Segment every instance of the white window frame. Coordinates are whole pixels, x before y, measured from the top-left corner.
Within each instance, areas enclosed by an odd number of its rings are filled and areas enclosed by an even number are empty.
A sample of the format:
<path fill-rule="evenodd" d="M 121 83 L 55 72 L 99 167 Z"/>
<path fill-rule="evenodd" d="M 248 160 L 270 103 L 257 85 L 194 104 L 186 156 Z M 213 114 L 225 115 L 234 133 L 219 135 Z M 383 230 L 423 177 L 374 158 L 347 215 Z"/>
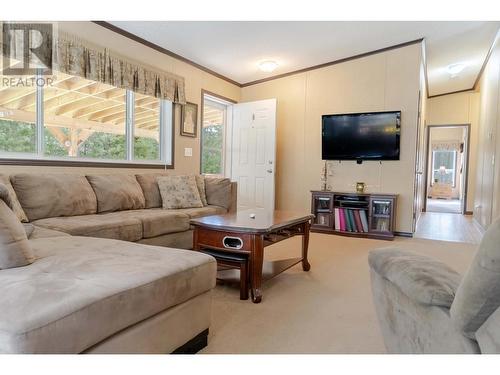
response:
<path fill-rule="evenodd" d="M 202 98 L 203 102 L 203 109 L 204 111 L 206 101 L 210 102 L 210 106 L 216 107 L 223 110 L 223 121 L 222 125 L 223 129 L 223 137 L 221 154 L 222 164 L 221 169 L 221 173 L 217 174 L 204 173 L 202 167 L 203 169 L 203 123 L 200 124 L 200 173 L 206 176 L 224 176 L 226 173 L 226 164 L 227 154 L 226 156 L 227 148 L 228 119 L 229 108 L 232 104 L 223 100 L 205 93 Z M 203 113 L 202 118 L 203 120 Z"/>
<path fill-rule="evenodd" d="M 159 136 L 160 160 L 134 160 L 134 111 L 135 107 L 134 92 L 130 90 L 126 90 L 126 119 L 125 126 L 126 146 L 125 159 L 103 159 L 87 158 L 65 157 L 52 157 L 44 155 L 45 138 L 44 115 L 44 86 L 37 86 L 35 100 L 35 153 L 0 152 L 0 164 L 70 165 L 118 167 L 143 167 L 162 168 L 169 169 L 174 167 L 174 157 L 173 153 L 174 147 L 174 138 L 173 103 L 164 99 L 160 99 L 159 124 Z"/>
<path fill-rule="evenodd" d="M 432 153 L 432 168 L 433 172 L 432 181 L 432 185 L 434 185 L 434 177 L 436 172 L 439 172 L 439 169 L 435 169 L 435 156 L 436 152 L 452 152 L 453 156 L 453 168 L 451 169 L 446 169 L 446 172 L 451 171 L 452 175 L 452 187 L 455 188 L 456 186 L 456 179 L 457 159 L 457 151 L 455 150 L 433 150 Z"/>

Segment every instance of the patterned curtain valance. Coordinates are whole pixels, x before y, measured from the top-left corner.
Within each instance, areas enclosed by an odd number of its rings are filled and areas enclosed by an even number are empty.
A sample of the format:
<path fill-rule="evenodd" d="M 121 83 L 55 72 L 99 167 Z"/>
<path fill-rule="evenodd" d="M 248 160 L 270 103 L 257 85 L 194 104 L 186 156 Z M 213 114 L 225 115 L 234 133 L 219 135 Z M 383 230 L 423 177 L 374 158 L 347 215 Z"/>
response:
<path fill-rule="evenodd" d="M 433 141 L 432 144 L 432 150 L 434 151 L 441 150 L 456 151 L 460 151 L 460 146 L 461 142 L 457 140 L 440 140 L 438 141 Z"/>
<path fill-rule="evenodd" d="M 184 77 L 144 66 L 140 63 L 127 60 L 108 49 L 92 46 L 88 43 L 73 36 L 59 32 L 57 35 L 53 33 L 52 65 L 53 70 L 110 85 L 182 104 L 186 103 Z M 23 44 L 23 38 L 15 36 L 8 39 L 12 58 L 20 56 Z M 51 39 L 46 36 L 53 31 L 51 27 L 43 28 L 33 35 L 45 41 Z M 30 24 L 24 24 L 25 29 L 29 29 Z M 6 52 L 2 44 L 2 55 Z"/>

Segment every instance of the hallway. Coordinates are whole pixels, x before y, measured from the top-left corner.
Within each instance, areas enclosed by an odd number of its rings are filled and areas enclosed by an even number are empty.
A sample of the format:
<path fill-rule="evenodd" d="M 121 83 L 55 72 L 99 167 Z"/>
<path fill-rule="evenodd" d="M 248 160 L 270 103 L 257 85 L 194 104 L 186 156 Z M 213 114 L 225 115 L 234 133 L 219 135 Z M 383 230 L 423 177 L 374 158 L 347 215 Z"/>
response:
<path fill-rule="evenodd" d="M 461 214 L 461 204 L 460 200 L 456 199 L 434 199 L 428 198 L 427 201 L 427 207 L 426 205 L 427 212 L 453 213 Z"/>
<path fill-rule="evenodd" d="M 427 239 L 449 241 L 462 242 L 474 244 L 479 244 L 482 237 L 482 233 L 478 225 L 473 220 L 472 216 L 451 213 L 426 212 L 421 214 L 414 237 Z"/>

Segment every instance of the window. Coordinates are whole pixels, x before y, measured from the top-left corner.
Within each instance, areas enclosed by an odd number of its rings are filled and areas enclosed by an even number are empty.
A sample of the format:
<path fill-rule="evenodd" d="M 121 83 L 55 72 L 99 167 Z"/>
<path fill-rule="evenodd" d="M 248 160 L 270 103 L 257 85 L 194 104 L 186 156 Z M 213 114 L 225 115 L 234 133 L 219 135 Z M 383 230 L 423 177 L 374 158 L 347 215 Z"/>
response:
<path fill-rule="evenodd" d="M 10 157 L 14 157 L 34 155 L 37 151 L 36 136 L 36 84 L 31 86 L 8 87 L 0 86 L 0 153 Z M 0 75 L 1 82 L 9 78 Z M 28 77 L 27 82 L 33 82 L 32 77 Z"/>
<path fill-rule="evenodd" d="M 203 120 L 201 132 L 201 173 L 205 174 L 224 175 L 225 134 L 226 130 L 227 110 L 227 105 L 215 100 L 210 97 L 205 96 L 203 106 Z"/>
<path fill-rule="evenodd" d="M 0 157 L 21 159 L 82 161 L 90 162 L 128 163 L 170 165 L 172 160 L 173 141 L 172 132 L 171 102 L 153 97 L 139 94 L 105 84 L 57 72 L 54 72 L 55 79 L 52 84 L 39 87 L 5 88 L 0 85 Z"/>
<path fill-rule="evenodd" d="M 156 98 L 138 94 L 134 94 L 134 100 L 134 158 L 137 160 L 160 160 L 160 101 Z"/>
<path fill-rule="evenodd" d="M 453 150 L 434 150 L 433 153 L 433 181 L 435 182 L 447 184 L 451 185 L 455 188 L 456 172 L 457 151 Z"/>

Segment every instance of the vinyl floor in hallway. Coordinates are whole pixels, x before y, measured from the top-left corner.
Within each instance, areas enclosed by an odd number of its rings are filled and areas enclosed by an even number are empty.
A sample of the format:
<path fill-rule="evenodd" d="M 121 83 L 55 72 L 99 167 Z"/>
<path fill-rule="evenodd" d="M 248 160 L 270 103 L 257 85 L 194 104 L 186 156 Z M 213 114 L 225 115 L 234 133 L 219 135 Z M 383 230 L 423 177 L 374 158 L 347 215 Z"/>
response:
<path fill-rule="evenodd" d="M 461 204 L 460 200 L 456 199 L 433 199 L 429 198 L 427 201 L 427 212 L 438 212 L 457 213 L 461 213 Z"/>
<path fill-rule="evenodd" d="M 482 237 L 482 233 L 478 226 L 473 220 L 472 216 L 453 213 L 426 212 L 421 214 L 421 216 L 417 224 L 417 229 L 414 235 L 415 238 L 421 238 L 437 240 L 462 242 L 474 244 L 478 244 Z"/>

